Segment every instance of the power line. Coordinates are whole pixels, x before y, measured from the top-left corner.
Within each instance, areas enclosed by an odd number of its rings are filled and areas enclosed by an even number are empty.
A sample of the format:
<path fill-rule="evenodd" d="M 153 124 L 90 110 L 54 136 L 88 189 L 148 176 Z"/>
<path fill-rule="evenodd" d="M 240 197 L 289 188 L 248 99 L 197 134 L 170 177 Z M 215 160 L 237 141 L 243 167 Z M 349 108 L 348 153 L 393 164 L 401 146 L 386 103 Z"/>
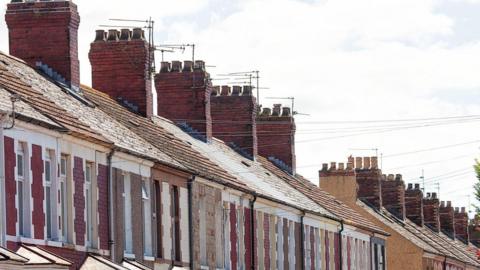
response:
<path fill-rule="evenodd" d="M 461 143 L 446 145 L 418 150 L 415 151 L 403 152 L 387 155 L 384 156 L 384 158 L 387 158 L 400 156 L 414 154 L 424 152 L 440 150 L 444 149 L 457 147 L 460 146 L 467 145 L 471 144 L 480 143 L 480 140 L 476 140 L 472 141 L 469 141 Z"/>

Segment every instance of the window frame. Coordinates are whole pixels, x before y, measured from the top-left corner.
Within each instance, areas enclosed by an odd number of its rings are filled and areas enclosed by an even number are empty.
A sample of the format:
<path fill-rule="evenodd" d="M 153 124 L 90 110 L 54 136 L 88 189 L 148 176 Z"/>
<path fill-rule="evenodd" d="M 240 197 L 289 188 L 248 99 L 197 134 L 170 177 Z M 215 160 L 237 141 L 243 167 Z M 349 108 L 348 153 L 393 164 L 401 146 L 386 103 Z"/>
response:
<path fill-rule="evenodd" d="M 45 220 L 46 240 L 55 240 L 56 233 L 54 232 L 55 224 L 55 215 L 52 210 L 55 202 L 54 198 L 55 194 L 54 190 L 55 186 L 53 172 L 54 171 L 52 167 L 53 165 L 50 151 L 46 149 L 46 153 L 43 161 L 44 167 L 44 190 L 45 212 Z"/>
<path fill-rule="evenodd" d="M 85 243 L 87 247 L 93 247 L 95 240 L 94 223 L 95 219 L 93 214 L 96 213 L 93 200 L 95 199 L 94 193 L 94 189 L 95 165 L 93 162 L 86 161 L 85 166 L 85 182 L 84 180 L 85 186 L 85 211 L 86 239 Z"/>
<path fill-rule="evenodd" d="M 18 235 L 21 237 L 30 238 L 32 233 L 31 230 L 31 203 L 30 188 L 29 159 L 29 144 L 24 141 L 18 141 L 16 147 L 16 174 L 15 172 L 16 180 L 16 199 L 17 207 L 16 211 L 17 215 Z M 22 167 L 20 171 L 19 164 L 19 157 L 21 157 L 22 163 L 21 161 Z M 23 172 L 20 176 L 19 172 Z"/>

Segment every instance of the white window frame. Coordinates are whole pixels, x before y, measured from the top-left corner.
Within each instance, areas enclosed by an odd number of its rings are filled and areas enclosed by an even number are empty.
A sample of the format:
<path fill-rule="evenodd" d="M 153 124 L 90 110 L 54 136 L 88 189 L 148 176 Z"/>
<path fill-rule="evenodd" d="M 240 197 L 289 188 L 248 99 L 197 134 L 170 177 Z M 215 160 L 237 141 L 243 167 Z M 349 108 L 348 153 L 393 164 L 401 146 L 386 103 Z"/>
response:
<path fill-rule="evenodd" d="M 18 235 L 22 237 L 29 238 L 31 237 L 31 212 L 30 214 L 31 204 L 30 188 L 29 186 L 30 182 L 29 175 L 29 161 L 28 142 L 17 142 L 16 157 L 16 173 L 15 171 L 17 181 L 16 185 L 17 193 L 17 215 Z M 22 168 L 19 168 L 19 160 L 20 156 L 22 160 Z M 23 173 L 20 176 L 19 172 Z"/>
<path fill-rule="evenodd" d="M 131 178 L 129 173 L 124 173 L 124 190 L 123 194 L 124 202 L 124 244 L 124 255 L 130 258 L 133 253 L 132 219 L 132 214 L 131 191 Z"/>
<path fill-rule="evenodd" d="M 87 161 L 85 165 L 85 213 L 86 235 L 86 247 L 92 247 L 94 240 L 94 219 L 95 221 L 94 215 L 95 211 L 94 210 L 94 206 L 93 202 L 94 198 L 93 186 L 95 174 L 95 164 Z"/>
<path fill-rule="evenodd" d="M 147 178 L 142 178 L 142 207 L 144 220 L 143 222 L 144 252 L 144 256 L 151 257 L 153 256 L 153 249 L 152 220 L 151 189 L 150 180 Z"/>
<path fill-rule="evenodd" d="M 62 241 L 67 244 L 68 240 L 68 214 L 69 210 L 68 203 L 68 182 L 69 164 L 69 159 L 68 155 L 61 154 L 59 167 L 60 173 L 59 183 L 60 201 L 60 206 L 59 208 L 61 212 L 60 214 L 60 218 L 62 234 Z"/>
<path fill-rule="evenodd" d="M 46 239 L 51 240 L 56 240 L 57 234 L 55 230 L 56 226 L 56 214 L 54 209 L 56 209 L 55 182 L 54 167 L 52 162 L 51 153 L 48 149 L 46 152 L 44 159 L 44 190 L 45 212 L 45 221 L 46 235 Z"/>

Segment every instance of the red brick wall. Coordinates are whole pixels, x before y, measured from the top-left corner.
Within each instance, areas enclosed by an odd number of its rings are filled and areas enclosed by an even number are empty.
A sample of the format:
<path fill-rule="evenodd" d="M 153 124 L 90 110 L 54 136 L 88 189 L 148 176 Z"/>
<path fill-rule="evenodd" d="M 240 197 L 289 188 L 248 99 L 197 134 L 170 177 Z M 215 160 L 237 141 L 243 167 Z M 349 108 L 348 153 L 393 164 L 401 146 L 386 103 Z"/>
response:
<path fill-rule="evenodd" d="M 78 157 L 74 157 L 73 175 L 74 189 L 73 202 L 75 210 L 74 223 L 74 228 L 76 239 L 76 244 L 83 246 L 85 243 L 85 239 L 86 227 L 84 214 L 85 206 L 84 186 L 84 182 L 83 159 Z"/>
<path fill-rule="evenodd" d="M 48 246 L 39 246 L 42 248 L 48 251 L 69 261 L 73 264 L 70 268 L 70 270 L 74 270 L 78 269 L 82 265 L 86 258 L 87 254 L 86 252 L 83 252 L 72 249 L 66 248 L 60 248 Z"/>
<path fill-rule="evenodd" d="M 264 222 L 263 226 L 264 234 L 264 263 L 265 269 L 270 269 L 270 243 L 270 215 L 266 213 L 264 213 Z"/>
<path fill-rule="evenodd" d="M 32 178 L 31 191 L 33 203 L 32 216 L 32 223 L 34 231 L 34 239 L 44 239 L 45 219 L 45 215 L 43 207 L 44 195 L 43 176 L 44 168 L 42 156 L 42 150 L 41 146 L 36 145 L 32 145 L 31 169 L 32 173 Z"/>
<path fill-rule="evenodd" d="M 273 157 L 282 161 L 283 162 L 295 171 L 296 164 L 295 149 L 295 133 L 296 127 L 291 113 L 288 108 L 284 108 L 284 112 L 281 111 L 281 107 L 273 107 L 273 112 L 271 115 L 269 108 L 264 109 L 261 114 L 257 118 L 257 127 L 258 149 L 259 155 L 269 158 L 269 157 Z"/>
<path fill-rule="evenodd" d="M 45 2 L 39 2 L 30 3 L 16 3 L 7 5 L 6 21 L 9 29 L 9 42 L 10 54 L 24 60 L 30 65 L 35 66 L 38 60 L 52 68 L 63 76 L 67 81 L 71 81 L 72 85 L 79 87 L 80 82 L 78 52 L 78 28 L 80 20 L 76 5 L 70 1 L 61 1 L 55 2 L 51 1 Z"/>
<path fill-rule="evenodd" d="M 335 255 L 334 253 L 335 263 L 335 269 L 340 269 L 340 257 L 339 240 L 339 235 L 338 233 L 334 233 L 334 249 Z"/>
<path fill-rule="evenodd" d="M 108 188 L 108 167 L 104 165 L 99 164 L 98 167 L 97 183 L 99 196 L 98 201 L 98 214 L 99 218 L 98 223 L 99 245 L 99 249 L 108 250 L 109 248 L 108 242 L 109 236 L 109 221 L 108 217 L 109 217 L 108 213 L 109 209 L 108 202 L 109 195 Z"/>
<path fill-rule="evenodd" d="M 427 197 L 423 199 L 423 203 L 424 223 L 425 225 L 429 225 L 433 230 L 439 232 L 440 228 L 439 211 L 439 201 L 437 197 L 436 199 L 436 193 L 432 193 L 430 197 L 428 192 Z"/>
<path fill-rule="evenodd" d="M 15 175 L 16 159 L 14 148 L 15 143 L 14 139 L 5 136 L 4 139 L 5 170 L 5 181 L 6 203 L 6 216 L 8 217 L 6 223 L 6 233 L 13 236 L 16 235 L 17 210 L 15 205 L 16 185 Z"/>
<path fill-rule="evenodd" d="M 381 183 L 382 185 L 381 189 L 382 193 L 382 205 L 389 211 L 396 216 L 401 219 L 405 219 L 405 185 L 402 179 L 402 175 L 397 174 L 396 176 L 392 175 L 383 178 Z"/>
<path fill-rule="evenodd" d="M 248 208 L 244 208 L 244 236 L 245 256 L 245 269 L 251 269 L 252 267 L 252 246 L 251 244 L 252 238 L 251 213 L 250 215 L 251 210 Z"/>
<path fill-rule="evenodd" d="M 454 219 L 455 225 L 455 237 L 459 237 L 464 240 L 469 240 L 468 223 L 469 219 L 464 207 L 462 207 L 460 212 L 459 209 L 455 209 L 455 221 Z"/>
<path fill-rule="evenodd" d="M 175 60 L 172 64 L 164 62 L 160 71 L 155 77 L 155 83 L 157 94 L 158 115 L 166 118 L 178 123 L 185 122 L 191 127 L 209 139 L 212 133 L 210 103 L 210 98 L 212 87 L 209 79 L 210 75 L 206 72 L 202 61 L 196 61 L 197 68 L 192 70 L 192 65 L 191 61 L 185 61 L 186 68 L 182 67 L 182 63 Z"/>
<path fill-rule="evenodd" d="M 256 116 L 256 100 L 251 91 L 250 86 L 245 86 L 243 92 L 241 86 L 234 86 L 234 93 L 229 92 L 230 86 L 222 86 L 222 92 L 214 91 L 211 98 L 211 106 L 212 128 L 213 136 L 222 140 L 227 143 L 232 143 L 250 156 L 254 157 L 257 153 L 257 147 L 256 124 L 255 120 Z"/>
<path fill-rule="evenodd" d="M 237 226 L 237 219 L 236 206 L 233 202 L 230 205 L 230 251 L 231 269 L 233 270 L 237 270 L 238 259 L 237 252 L 238 254 L 237 247 L 237 240 L 238 242 L 236 226 Z"/>
<path fill-rule="evenodd" d="M 414 186 L 410 183 L 405 191 L 405 203 L 406 217 L 408 218 L 416 224 L 423 227 L 423 194 L 418 183 Z"/>
<path fill-rule="evenodd" d="M 453 236 L 455 235 L 454 218 L 454 209 L 451 204 L 451 201 L 449 201 L 445 204 L 446 203 L 442 201 L 439 210 L 440 226 L 442 230 L 446 232 L 451 234 Z"/>
<path fill-rule="evenodd" d="M 137 107 L 139 112 L 145 116 L 151 116 L 153 112 L 152 82 L 149 71 L 150 62 L 149 43 L 143 38 L 143 29 L 134 30 L 134 36 L 130 30 L 120 32 L 116 30 L 110 30 L 106 39 L 104 30 L 97 30 L 97 37 L 95 41 L 91 43 L 89 57 L 92 67 L 92 86 L 96 89 L 105 92 L 114 99 L 121 99 Z"/>

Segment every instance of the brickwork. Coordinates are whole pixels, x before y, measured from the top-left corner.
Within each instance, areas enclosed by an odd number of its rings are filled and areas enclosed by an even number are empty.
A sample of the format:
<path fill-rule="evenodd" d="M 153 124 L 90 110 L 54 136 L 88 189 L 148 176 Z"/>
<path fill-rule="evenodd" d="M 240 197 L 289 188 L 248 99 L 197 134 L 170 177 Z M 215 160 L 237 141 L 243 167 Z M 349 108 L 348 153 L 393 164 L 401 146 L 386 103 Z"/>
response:
<path fill-rule="evenodd" d="M 98 189 L 98 224 L 99 244 L 99 248 L 105 250 L 109 249 L 108 241 L 109 237 L 109 219 L 108 221 L 109 216 L 108 212 L 109 210 L 108 201 L 109 197 L 107 176 L 108 178 L 108 167 L 104 165 L 99 164 L 98 167 L 97 183 Z"/>
<path fill-rule="evenodd" d="M 463 241 L 468 242 L 469 238 L 468 224 L 469 220 L 468 214 L 465 210 L 465 206 L 460 209 L 458 207 L 456 208 L 455 209 L 454 217 L 455 237 Z"/>
<path fill-rule="evenodd" d="M 42 147 L 37 145 L 32 145 L 31 170 L 32 175 L 31 194 L 33 202 L 32 217 L 32 221 L 34 236 L 35 239 L 44 239 L 45 229 L 45 214 L 43 205 L 44 199 L 44 195 L 43 176 L 44 168 L 42 156 Z"/>
<path fill-rule="evenodd" d="M 85 260 L 87 256 L 87 252 L 78 251 L 73 249 L 67 248 L 61 248 L 49 246 L 39 246 L 42 248 L 46 250 L 71 262 L 72 266 L 71 265 L 70 270 L 74 270 L 79 269 Z"/>
<path fill-rule="evenodd" d="M 4 147 L 5 169 L 5 178 L 6 210 L 6 216 L 8 217 L 6 221 L 6 233 L 9 235 L 16 235 L 17 211 L 15 203 L 17 198 L 15 197 L 17 188 L 16 187 L 15 171 L 16 163 L 16 158 L 14 149 L 15 143 L 13 138 L 8 137 L 4 136 Z"/>
<path fill-rule="evenodd" d="M 131 185 L 131 203 L 132 207 L 131 211 L 132 225 L 132 236 L 133 252 L 137 261 L 143 262 L 144 253 L 143 248 L 144 241 L 143 234 L 143 212 L 142 203 L 143 205 L 142 196 L 142 177 L 136 174 L 130 173 Z"/>
<path fill-rule="evenodd" d="M 37 61 L 44 63 L 60 74 L 76 88 L 80 85 L 79 65 L 78 54 L 78 29 L 80 21 L 80 17 L 77 11 L 77 6 L 70 1 L 36 1 L 34 2 L 12 3 L 7 5 L 6 20 L 9 30 L 9 42 L 10 54 L 25 60 L 30 66 L 35 66 Z"/>
<path fill-rule="evenodd" d="M 280 104 L 275 104 L 273 110 L 269 108 L 264 108 L 262 112 L 257 117 L 257 127 L 258 149 L 258 154 L 267 158 L 273 157 L 281 161 L 291 168 L 295 172 L 296 163 L 295 150 L 295 132 L 296 128 L 293 116 L 290 108 L 284 107 L 283 109 Z"/>
<path fill-rule="evenodd" d="M 186 123 L 192 128 L 208 139 L 212 137 L 212 125 L 210 99 L 212 88 L 210 80 L 210 76 L 205 70 L 205 65 L 203 61 L 196 61 L 194 67 L 192 61 L 185 61 L 183 67 L 180 61 L 175 61 L 171 63 L 163 62 L 160 71 L 155 77 L 155 85 L 157 93 L 157 97 L 158 115 L 171 120 L 176 123 Z"/>
<path fill-rule="evenodd" d="M 129 108 L 140 113 L 145 116 L 149 116 L 153 115 L 153 105 L 152 82 L 150 74 L 150 66 L 151 60 L 148 43 L 145 39 L 143 29 L 138 29 L 130 30 L 122 28 L 121 32 L 117 30 L 109 30 L 108 34 L 103 30 L 97 30 L 95 41 L 91 43 L 89 57 L 92 67 L 92 87 L 108 94 L 114 99 L 119 100 Z"/>
<path fill-rule="evenodd" d="M 427 193 L 427 195 L 423 200 L 424 223 L 424 224 L 428 226 L 433 230 L 439 233 L 440 229 L 439 208 L 440 204 L 436 193 Z"/>
<path fill-rule="evenodd" d="M 365 158 L 357 157 L 354 161 L 353 157 L 349 157 L 349 163 L 354 165 L 358 187 L 358 198 L 366 201 L 373 206 L 378 209 L 382 206 L 382 197 L 381 182 L 382 176 L 381 171 L 378 167 L 377 158 L 375 157 L 363 157 Z"/>
<path fill-rule="evenodd" d="M 228 144 L 232 144 L 239 148 L 242 155 L 243 151 L 253 158 L 257 153 L 257 129 L 255 120 L 257 112 L 256 98 L 252 95 L 252 90 L 250 86 L 246 86 L 242 88 L 234 85 L 232 93 L 230 86 L 222 86 L 220 91 L 220 87 L 214 87 L 212 92 L 211 101 L 212 133 L 213 136 L 222 140 Z"/>
<path fill-rule="evenodd" d="M 406 217 L 419 226 L 423 226 L 423 194 L 418 183 L 414 185 L 408 183 L 408 187 L 405 191 L 405 203 Z"/>
<path fill-rule="evenodd" d="M 440 223 L 440 227 L 443 232 L 445 232 L 453 237 L 455 236 L 454 215 L 455 214 L 454 209 L 451 204 L 451 201 L 447 201 L 446 204 L 443 200 L 440 205 L 439 212 Z"/>
<path fill-rule="evenodd" d="M 405 185 L 400 174 L 395 175 L 391 174 L 390 175 L 382 177 L 381 185 L 382 197 L 382 203 L 384 207 L 398 218 L 404 220 L 405 218 Z"/>
<path fill-rule="evenodd" d="M 73 174 L 74 189 L 73 200 L 74 210 L 75 208 L 74 227 L 76 244 L 81 246 L 85 245 L 85 236 L 86 230 L 85 215 L 84 211 L 85 207 L 84 182 L 83 159 L 78 157 L 74 157 Z"/>

